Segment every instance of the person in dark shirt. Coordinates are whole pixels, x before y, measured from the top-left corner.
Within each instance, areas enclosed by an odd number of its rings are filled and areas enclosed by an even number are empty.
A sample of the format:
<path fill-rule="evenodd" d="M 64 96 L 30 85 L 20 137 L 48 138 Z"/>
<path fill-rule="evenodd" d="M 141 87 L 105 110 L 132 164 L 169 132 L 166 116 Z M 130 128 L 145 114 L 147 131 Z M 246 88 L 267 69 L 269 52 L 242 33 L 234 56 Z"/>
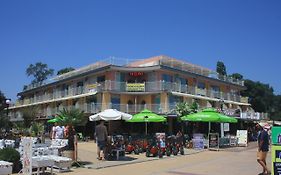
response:
<path fill-rule="evenodd" d="M 104 125 L 104 121 L 100 121 L 100 124 L 96 126 L 95 131 L 95 136 L 97 144 L 97 155 L 99 160 L 100 160 L 104 159 L 106 146 L 107 137 L 108 135 L 106 126 Z M 101 150 L 103 150 L 103 156 L 101 156 Z"/>
<path fill-rule="evenodd" d="M 264 171 L 260 174 L 266 175 L 264 174 L 270 174 L 270 172 L 267 167 L 266 162 L 266 157 L 269 150 L 269 136 L 267 130 L 271 128 L 270 127 L 268 124 L 258 124 L 257 127 L 260 131 L 258 135 L 258 146 L 257 159 L 258 163 L 262 166 L 263 170 Z"/>

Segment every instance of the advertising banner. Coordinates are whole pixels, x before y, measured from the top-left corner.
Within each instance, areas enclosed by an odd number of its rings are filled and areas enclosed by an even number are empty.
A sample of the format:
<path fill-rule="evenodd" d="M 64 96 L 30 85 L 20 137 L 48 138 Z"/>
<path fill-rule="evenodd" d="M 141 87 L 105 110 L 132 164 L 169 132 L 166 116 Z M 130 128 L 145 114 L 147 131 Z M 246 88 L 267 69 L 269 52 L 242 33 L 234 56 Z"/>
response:
<path fill-rule="evenodd" d="M 236 134 L 238 141 L 237 142 L 238 146 L 248 146 L 247 130 L 237 130 L 237 136 Z"/>
<path fill-rule="evenodd" d="M 126 88 L 127 91 L 132 92 L 144 92 L 145 90 L 145 83 L 127 83 Z"/>
<path fill-rule="evenodd" d="M 281 146 L 276 145 L 272 145 L 271 149 L 272 165 L 272 171 L 273 175 L 281 175 Z"/>
<path fill-rule="evenodd" d="M 90 93 L 97 93 L 97 84 L 91 84 L 87 85 L 87 87 Z"/>
<path fill-rule="evenodd" d="M 196 149 L 200 149 L 198 150 L 204 149 L 204 139 L 203 134 L 198 133 L 194 133 L 196 134 L 193 134 L 193 140 L 192 138 L 193 148 Z"/>
<path fill-rule="evenodd" d="M 32 173 L 32 143 L 33 145 L 32 137 L 24 137 L 22 138 L 23 150 L 23 169 L 22 171 L 24 175 L 31 175 Z"/>
<path fill-rule="evenodd" d="M 275 144 L 280 145 L 281 145 L 281 127 L 280 126 L 276 127 L 278 126 L 274 126 L 273 128 L 272 126 L 272 144 L 277 145 Z"/>
<path fill-rule="evenodd" d="M 219 134 L 217 133 L 209 133 L 208 140 L 209 138 L 209 149 L 212 150 L 219 150 Z"/>

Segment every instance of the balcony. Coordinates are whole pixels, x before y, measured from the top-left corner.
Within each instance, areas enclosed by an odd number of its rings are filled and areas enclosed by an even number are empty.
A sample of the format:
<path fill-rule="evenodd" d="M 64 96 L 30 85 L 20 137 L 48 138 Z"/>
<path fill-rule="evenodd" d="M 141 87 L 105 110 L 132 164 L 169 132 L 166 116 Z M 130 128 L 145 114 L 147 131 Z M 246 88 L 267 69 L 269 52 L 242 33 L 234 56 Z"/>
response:
<path fill-rule="evenodd" d="M 211 98 L 220 99 L 237 102 L 248 103 L 248 98 L 244 97 L 241 98 L 241 96 L 234 93 L 226 93 L 207 89 L 203 89 L 193 86 L 189 86 L 184 84 L 161 81 L 146 82 L 140 83 L 130 83 L 107 80 L 98 84 L 89 84 L 85 86 L 71 87 L 67 89 L 61 90 L 56 89 L 51 93 L 47 92 L 43 94 L 39 94 L 39 95 L 32 98 L 26 99 L 16 102 L 16 105 L 27 105 L 31 104 L 38 103 L 52 102 L 52 100 L 63 100 L 69 98 L 80 98 L 80 95 L 85 95 L 85 96 L 93 94 L 92 92 L 100 92 L 104 91 L 117 92 L 137 93 L 142 92 L 152 92 L 157 93 L 165 91 L 168 92 L 178 92 L 192 95 L 203 96 Z"/>

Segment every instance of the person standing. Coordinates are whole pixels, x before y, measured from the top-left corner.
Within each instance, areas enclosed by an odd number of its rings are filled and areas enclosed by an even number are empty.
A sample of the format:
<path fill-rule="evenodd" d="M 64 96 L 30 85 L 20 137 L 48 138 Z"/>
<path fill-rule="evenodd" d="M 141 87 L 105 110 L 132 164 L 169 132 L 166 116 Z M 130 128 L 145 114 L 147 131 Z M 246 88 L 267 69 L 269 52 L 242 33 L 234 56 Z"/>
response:
<path fill-rule="evenodd" d="M 95 131 L 95 136 L 97 144 L 97 155 L 99 160 L 103 160 L 105 155 L 106 144 L 107 138 L 108 135 L 106 126 L 104 125 L 104 121 L 100 121 L 100 124 L 96 126 Z M 101 156 L 101 149 L 103 152 L 103 156 Z"/>
<path fill-rule="evenodd" d="M 52 129 L 52 139 L 63 139 L 64 137 L 64 127 L 59 126 L 56 122 Z"/>
<path fill-rule="evenodd" d="M 268 168 L 267 167 L 266 160 L 267 154 L 269 150 L 269 136 L 267 130 L 271 127 L 267 124 L 261 124 L 261 123 L 257 125 L 257 127 L 260 131 L 258 135 L 258 147 L 257 158 L 257 162 L 262 166 L 263 170 L 264 171 L 261 173 L 259 174 L 263 175 L 270 174 L 270 172 Z"/>

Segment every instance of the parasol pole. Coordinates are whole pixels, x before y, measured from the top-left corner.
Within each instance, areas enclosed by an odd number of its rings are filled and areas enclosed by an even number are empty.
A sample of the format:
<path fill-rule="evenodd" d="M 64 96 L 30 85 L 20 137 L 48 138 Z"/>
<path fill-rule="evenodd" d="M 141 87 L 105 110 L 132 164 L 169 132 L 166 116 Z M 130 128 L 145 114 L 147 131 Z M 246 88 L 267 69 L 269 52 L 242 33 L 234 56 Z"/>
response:
<path fill-rule="evenodd" d="M 147 128 L 147 122 L 145 122 L 145 130 L 146 136 L 148 131 Z"/>
<path fill-rule="evenodd" d="M 209 125 L 208 130 L 208 135 L 210 133 L 211 129 L 211 122 L 208 122 L 208 127 Z"/>

